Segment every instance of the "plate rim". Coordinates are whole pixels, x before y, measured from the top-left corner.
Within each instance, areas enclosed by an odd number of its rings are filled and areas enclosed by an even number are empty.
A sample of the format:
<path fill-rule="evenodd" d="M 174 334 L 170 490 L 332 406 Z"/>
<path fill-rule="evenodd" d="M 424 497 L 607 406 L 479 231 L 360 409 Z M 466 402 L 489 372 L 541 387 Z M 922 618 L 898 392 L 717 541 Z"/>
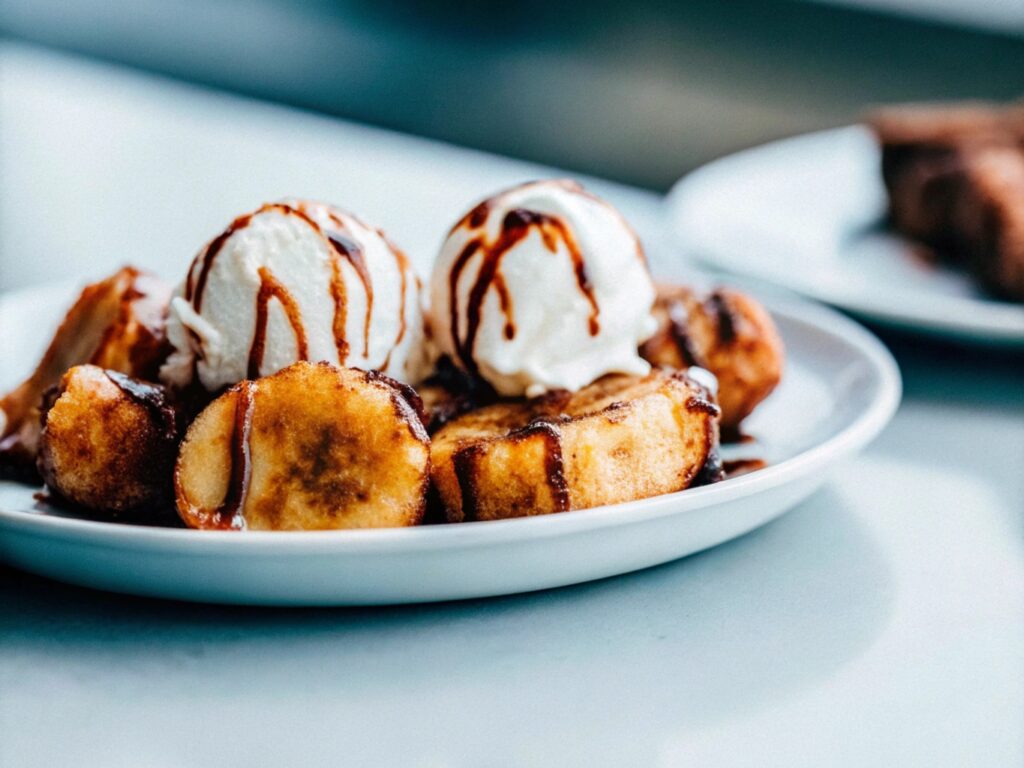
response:
<path fill-rule="evenodd" d="M 1024 345 L 1024 305 L 982 297 L 941 296 L 944 307 L 933 309 L 922 304 L 922 294 L 888 287 L 877 295 L 844 293 L 801 279 L 783 281 L 751 267 L 749 260 L 727 248 L 695 247 L 689 245 L 685 249 L 688 255 L 706 266 L 792 292 L 886 326 L 908 329 L 935 336 L 970 340 L 975 343 L 993 345 Z M 728 173 L 735 173 L 733 166 L 742 164 L 751 158 L 786 150 L 793 152 L 811 143 L 851 141 L 856 136 L 867 137 L 870 129 L 861 122 L 839 127 L 803 133 L 734 152 L 704 164 L 677 180 L 670 189 L 663 202 L 663 216 L 670 242 L 685 243 L 685 236 L 680 234 L 680 221 L 693 200 L 701 198 L 707 188 L 723 184 L 717 177 L 726 168 Z M 957 308 L 955 312 L 948 311 L 951 304 Z"/>
<path fill-rule="evenodd" d="M 231 554 L 358 554 L 464 548 L 515 543 L 562 536 L 650 521 L 665 516 L 680 515 L 750 497 L 786 484 L 853 453 L 870 443 L 892 419 L 902 398 L 902 381 L 897 363 L 886 347 L 869 331 L 852 320 L 824 306 L 801 299 L 764 297 L 764 302 L 772 314 L 800 324 L 852 348 L 869 366 L 878 383 L 877 395 L 851 422 L 823 441 L 762 470 L 721 483 L 633 501 L 579 510 L 569 514 L 541 515 L 464 524 L 326 531 L 206 531 L 138 525 L 50 515 L 0 508 L 0 529 L 20 535 L 65 539 L 78 544 L 151 551 L 179 551 L 187 546 L 189 556 Z M 0 300 L 42 288 L 0 294 Z"/>

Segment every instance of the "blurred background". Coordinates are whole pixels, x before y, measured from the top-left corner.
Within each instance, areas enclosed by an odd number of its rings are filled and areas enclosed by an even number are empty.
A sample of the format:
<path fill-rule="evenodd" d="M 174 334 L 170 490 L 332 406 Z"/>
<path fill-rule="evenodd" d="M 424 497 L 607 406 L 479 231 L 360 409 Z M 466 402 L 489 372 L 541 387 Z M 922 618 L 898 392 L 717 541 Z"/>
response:
<path fill-rule="evenodd" d="M 889 101 L 954 98 L 1010 99 L 1024 94 L 1024 0 L 836 0 L 827 3 L 778 0 L 593 0 L 583 3 L 536 0 L 514 3 L 462 2 L 439 0 L 0 0 L 0 34 L 11 40 L 28 41 L 216 88 L 664 191 L 686 171 L 714 157 L 780 136 L 854 121 L 869 105 Z"/>
<path fill-rule="evenodd" d="M 587 3 L 533 0 L 506 4 L 439 0 L 0 0 L 0 291 L 56 279 L 98 278 L 127 262 L 176 278 L 197 247 L 239 212 L 287 194 L 327 199 L 358 212 L 393 235 L 421 269 L 427 269 L 451 218 L 485 193 L 527 179 L 562 172 L 578 176 L 625 211 L 654 253 L 662 230 L 656 196 L 688 171 L 716 157 L 787 135 L 850 123 L 881 102 L 936 99 L 1012 99 L 1024 95 L 1024 0 L 688 0 L 593 0 Z"/>

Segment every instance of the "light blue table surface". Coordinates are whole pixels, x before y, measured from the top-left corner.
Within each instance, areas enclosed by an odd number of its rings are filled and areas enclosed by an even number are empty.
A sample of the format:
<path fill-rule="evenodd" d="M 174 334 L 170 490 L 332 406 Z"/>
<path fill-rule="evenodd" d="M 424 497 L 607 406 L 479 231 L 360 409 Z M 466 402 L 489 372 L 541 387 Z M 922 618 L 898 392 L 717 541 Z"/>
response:
<path fill-rule="evenodd" d="M 711 551 L 634 575 L 539 594 L 454 604 L 382 609 L 275 610 L 189 605 L 91 592 L 0 568 L 0 766 L 248 766 L 259 765 L 546 766 L 820 765 L 1021 766 L 1024 760 L 1024 371 L 1019 357 L 887 336 L 904 372 L 905 400 L 891 426 L 861 457 L 842 466 L 822 491 L 773 524 Z M 198 245 L 236 214 L 263 201 L 291 194 L 332 199 L 382 226 L 425 266 L 449 222 L 424 215 L 442 205 L 456 214 L 481 193 L 553 170 L 186 88 L 9 44 L 0 47 L 0 288 L 9 289 L 52 278 L 95 277 L 128 260 L 176 277 Z M 688 272 L 660 237 L 660 199 L 644 192 L 595 181 L 594 188 L 613 199 L 646 237 L 656 274 L 680 277 Z"/>

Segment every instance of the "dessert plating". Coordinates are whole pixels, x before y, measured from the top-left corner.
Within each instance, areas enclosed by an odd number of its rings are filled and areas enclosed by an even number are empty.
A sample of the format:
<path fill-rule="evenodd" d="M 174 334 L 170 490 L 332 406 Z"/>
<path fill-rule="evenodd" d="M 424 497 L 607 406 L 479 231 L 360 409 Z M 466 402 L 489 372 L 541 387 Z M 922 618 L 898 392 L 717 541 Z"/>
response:
<path fill-rule="evenodd" d="M 304 530 L 410 526 L 429 521 L 457 522 L 565 512 L 670 493 L 724 478 L 718 455 L 720 427 L 733 431 L 774 388 L 782 375 L 783 348 L 770 317 L 752 298 L 724 288 L 705 295 L 683 286 L 654 287 L 638 237 L 617 211 L 573 182 L 558 180 L 527 183 L 482 201 L 462 217 L 445 240 L 430 279 L 430 303 L 406 255 L 380 232 L 332 205 L 295 200 L 271 203 L 238 217 L 199 251 L 176 290 L 129 267 L 88 288 L 70 310 L 34 374 L 0 402 L 0 471 L 31 481 L 37 471 L 53 494 L 96 517 L 166 524 L 168 511 L 192 529 Z"/>

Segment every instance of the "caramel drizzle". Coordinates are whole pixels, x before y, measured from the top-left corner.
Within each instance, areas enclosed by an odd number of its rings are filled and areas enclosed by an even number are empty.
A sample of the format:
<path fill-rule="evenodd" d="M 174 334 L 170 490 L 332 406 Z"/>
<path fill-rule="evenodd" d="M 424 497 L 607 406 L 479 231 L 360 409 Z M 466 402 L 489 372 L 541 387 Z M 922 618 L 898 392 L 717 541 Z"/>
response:
<path fill-rule="evenodd" d="M 335 242 L 329 240 L 332 250 L 332 257 L 330 261 L 331 274 L 330 289 L 334 305 L 334 311 L 332 323 L 332 331 L 335 342 L 339 365 L 345 365 L 348 357 L 350 346 L 347 339 L 347 290 L 342 273 L 340 256 L 348 258 L 347 254 L 339 254 L 338 247 Z M 341 218 L 329 209 L 325 209 L 326 214 L 337 229 L 343 230 L 345 225 Z"/>
<path fill-rule="evenodd" d="M 260 267 L 258 271 L 261 281 L 256 302 L 256 320 L 253 340 L 251 344 L 248 360 L 247 378 L 254 379 L 259 378 L 259 369 L 262 364 L 265 352 L 267 326 L 269 317 L 269 300 L 276 297 L 284 310 L 295 336 L 297 347 L 297 356 L 299 360 L 308 360 L 308 347 L 305 330 L 298 304 L 284 285 L 278 281 L 266 267 Z"/>
<path fill-rule="evenodd" d="M 508 340 L 512 340 L 515 335 L 516 329 L 512 319 L 513 315 L 512 301 L 509 289 L 503 275 L 499 272 L 496 272 L 493 283 L 499 297 L 500 307 L 505 319 L 503 331 L 504 337 Z"/>
<path fill-rule="evenodd" d="M 707 304 L 716 317 L 719 339 L 721 343 L 728 344 L 736 338 L 736 320 L 733 309 L 724 295 L 719 291 L 715 291 L 707 298 Z"/>
<path fill-rule="evenodd" d="M 219 235 L 213 239 L 191 265 L 183 297 L 191 303 L 197 314 L 201 311 L 205 290 L 210 272 L 225 243 L 232 235 L 248 226 L 257 215 L 272 211 L 298 217 L 330 245 L 332 252 L 330 286 L 334 307 L 332 328 L 340 365 L 346 364 L 351 349 L 346 334 L 348 296 L 340 263 L 342 258 L 351 265 L 362 283 L 367 300 L 364 325 L 363 356 L 369 358 L 369 340 L 374 298 L 373 283 L 362 249 L 354 240 L 339 231 L 327 233 L 309 214 L 301 202 L 295 204 L 279 203 L 266 204 L 254 212 L 238 217 Z M 283 285 L 271 276 L 269 280 L 278 286 L 272 290 L 287 312 L 300 347 L 300 359 L 308 359 L 305 350 L 305 333 L 297 305 Z M 384 238 L 396 258 L 401 280 L 401 294 L 400 327 L 394 346 L 387 356 L 386 367 L 393 351 L 405 336 L 407 322 L 404 311 L 408 263 L 407 256 Z M 262 343 L 256 343 L 266 332 L 259 332 L 259 308 L 263 305 L 258 298 L 257 311 L 257 333 L 250 354 L 249 371 L 253 370 L 252 359 L 262 360 Z M 347 227 L 342 218 L 326 207 L 325 214 L 340 231 Z M 264 280 L 261 269 L 261 294 L 268 280 Z"/>
<path fill-rule="evenodd" d="M 252 472 L 252 463 L 250 439 L 254 412 L 255 397 L 258 386 L 256 382 L 242 381 L 232 390 L 236 393 L 229 447 L 230 455 L 230 467 L 228 485 L 222 502 L 214 509 L 190 507 L 187 513 L 195 517 L 199 528 L 226 530 L 240 530 L 246 527 L 244 509 L 249 490 Z M 176 493 L 179 499 L 184 498 L 179 470 L 175 470 Z"/>
<path fill-rule="evenodd" d="M 477 461 L 482 451 L 482 446 L 478 443 L 473 443 L 457 451 L 453 457 L 453 466 L 460 492 L 462 518 L 463 522 L 476 519 L 479 507 L 479 496 L 477 480 Z"/>
<path fill-rule="evenodd" d="M 726 461 L 723 465 L 723 470 L 727 476 L 735 476 L 759 470 L 764 468 L 768 465 L 765 460 L 757 458 L 752 458 L 748 459 L 741 459 Z"/>
<path fill-rule="evenodd" d="M 529 434 L 540 435 L 545 443 L 545 479 L 552 497 L 553 504 L 556 512 L 568 511 L 571 507 L 568 485 L 564 473 L 564 461 L 562 449 L 561 433 L 557 426 L 545 421 L 539 421 L 527 427 Z"/>
<path fill-rule="evenodd" d="M 231 441 L 231 470 L 228 489 L 224 500 L 214 515 L 220 527 L 227 528 L 241 528 L 245 525 L 243 513 L 251 479 L 252 466 L 250 438 L 254 412 L 255 396 L 258 386 L 256 382 L 243 381 L 238 388 L 235 406 L 234 422 Z"/>
<path fill-rule="evenodd" d="M 367 300 L 365 312 L 364 337 L 364 357 L 369 357 L 369 335 L 374 296 L 372 282 L 362 250 L 354 240 L 340 233 L 330 233 L 325 236 L 337 257 L 347 260 L 356 272 L 363 286 Z M 341 339 L 339 343 L 339 361 L 344 365 L 347 355 L 348 345 L 344 338 L 344 319 L 348 308 L 341 308 Z M 335 266 L 332 271 L 332 279 L 335 284 L 331 288 L 336 298 L 339 292 L 345 294 L 339 266 Z M 338 304 L 336 299 L 335 327 L 336 341 L 338 337 Z M 343 343 L 346 357 L 341 356 Z M 332 216 L 332 220 L 337 220 L 337 216 Z"/>
<path fill-rule="evenodd" d="M 219 235 L 213 239 L 196 259 L 190 268 L 185 288 L 185 299 L 191 303 L 197 313 L 201 312 L 205 289 L 209 274 L 224 244 L 232 235 L 248 226 L 257 215 L 268 212 L 275 211 L 288 215 L 293 215 L 303 220 L 318 233 L 322 235 L 320 228 L 302 209 L 283 203 L 272 203 L 264 205 L 254 212 L 238 217 Z M 197 262 L 200 269 L 194 287 L 192 278 Z"/>
<path fill-rule="evenodd" d="M 666 309 L 669 321 L 669 330 L 673 341 L 685 366 L 692 366 L 707 367 L 697 350 L 689 331 L 689 313 L 683 300 L 675 299 L 669 302 Z"/>
<path fill-rule="evenodd" d="M 255 215 L 273 210 L 300 218 L 332 247 L 330 289 L 334 305 L 332 329 L 340 365 L 346 364 L 350 349 L 346 334 L 348 296 L 340 262 L 344 258 L 352 267 L 361 281 L 367 299 L 364 328 L 363 356 L 369 358 L 369 340 L 374 298 L 372 279 L 361 247 L 351 238 L 339 232 L 326 232 L 310 216 L 301 202 L 294 204 L 280 203 L 266 204 L 255 212 L 239 217 L 223 232 L 211 241 L 204 251 L 192 264 L 185 287 L 185 297 L 199 313 L 209 273 L 218 254 L 229 237 L 250 224 Z M 261 268 L 261 287 L 257 302 L 257 328 L 249 358 L 249 372 L 253 375 L 253 359 L 257 370 L 262 359 L 265 342 L 265 320 L 260 321 L 270 294 L 278 298 L 286 310 L 298 343 L 300 359 L 307 359 L 306 336 L 298 307 L 283 284 Z M 393 353 L 408 332 L 405 305 L 408 289 L 409 262 L 405 254 L 378 231 L 395 258 L 400 280 L 399 330 L 382 366 L 387 369 Z M 340 231 L 347 226 L 340 216 L 325 207 L 325 214 Z M 194 278 L 198 264 L 198 277 Z"/>
<path fill-rule="evenodd" d="M 175 431 L 175 412 L 168 399 L 165 392 L 161 387 L 138 380 L 114 370 L 104 370 L 105 377 L 113 384 L 126 396 L 136 403 L 144 407 L 158 425 L 164 429 L 167 436 L 173 438 Z"/>
<path fill-rule="evenodd" d="M 553 512 L 563 512 L 571 510 L 571 500 L 565 472 L 561 433 L 557 424 L 539 418 L 526 426 L 509 434 L 509 438 L 517 442 L 538 436 L 544 441 L 544 467 L 545 481 L 551 496 Z M 453 457 L 453 465 L 460 492 L 462 507 L 462 520 L 467 521 L 478 518 L 480 500 L 477 476 L 477 464 L 485 449 L 484 443 L 476 442 L 467 445 L 456 451 Z"/>
<path fill-rule="evenodd" d="M 395 339 L 381 367 L 382 370 L 387 370 L 390 364 L 391 356 L 400 344 L 407 331 L 407 322 L 405 309 L 407 288 L 407 274 L 409 267 L 408 257 L 402 251 L 389 242 L 387 243 L 395 257 L 396 266 L 399 272 L 400 280 L 400 298 L 398 310 L 399 318 L 399 329 Z M 421 290 L 422 287 L 417 276 L 417 291 Z"/>
<path fill-rule="evenodd" d="M 339 365 L 344 365 L 348 357 L 349 349 L 346 333 L 347 311 L 347 291 L 341 271 L 341 261 L 337 256 L 337 251 L 331 251 L 335 254 L 330 261 L 331 274 L 330 287 L 332 297 L 334 304 L 334 312 L 332 324 L 332 329 L 338 357 Z"/>
<path fill-rule="evenodd" d="M 449 275 L 450 313 L 450 327 L 455 350 L 466 369 L 472 372 L 478 371 L 472 357 L 480 325 L 483 301 L 492 286 L 496 288 L 505 320 L 504 334 L 507 339 L 513 339 L 516 333 L 511 297 L 500 269 L 501 262 L 506 253 L 528 236 L 534 227 L 538 231 L 546 248 L 553 253 L 557 253 L 559 240 L 564 244 L 572 262 L 577 286 L 592 308 L 587 323 L 592 337 L 600 331 L 599 309 L 582 254 L 571 231 L 560 218 L 524 209 L 514 209 L 507 214 L 502 223 L 502 231 L 495 241 L 486 243 L 481 236 L 468 242 L 453 264 Z M 460 278 L 468 262 L 478 252 L 482 252 L 482 261 L 468 298 L 465 337 L 460 340 L 458 330 L 459 305 L 457 289 Z M 481 221 L 488 209 L 481 204 L 466 216 L 467 222 Z"/>
<path fill-rule="evenodd" d="M 450 235 L 462 227 L 467 227 L 471 229 L 476 229 L 482 226 L 485 222 L 490 212 L 492 204 L 492 199 L 487 199 L 478 204 L 468 212 L 453 226 L 449 232 Z M 512 190 L 507 190 L 504 194 Z"/>

